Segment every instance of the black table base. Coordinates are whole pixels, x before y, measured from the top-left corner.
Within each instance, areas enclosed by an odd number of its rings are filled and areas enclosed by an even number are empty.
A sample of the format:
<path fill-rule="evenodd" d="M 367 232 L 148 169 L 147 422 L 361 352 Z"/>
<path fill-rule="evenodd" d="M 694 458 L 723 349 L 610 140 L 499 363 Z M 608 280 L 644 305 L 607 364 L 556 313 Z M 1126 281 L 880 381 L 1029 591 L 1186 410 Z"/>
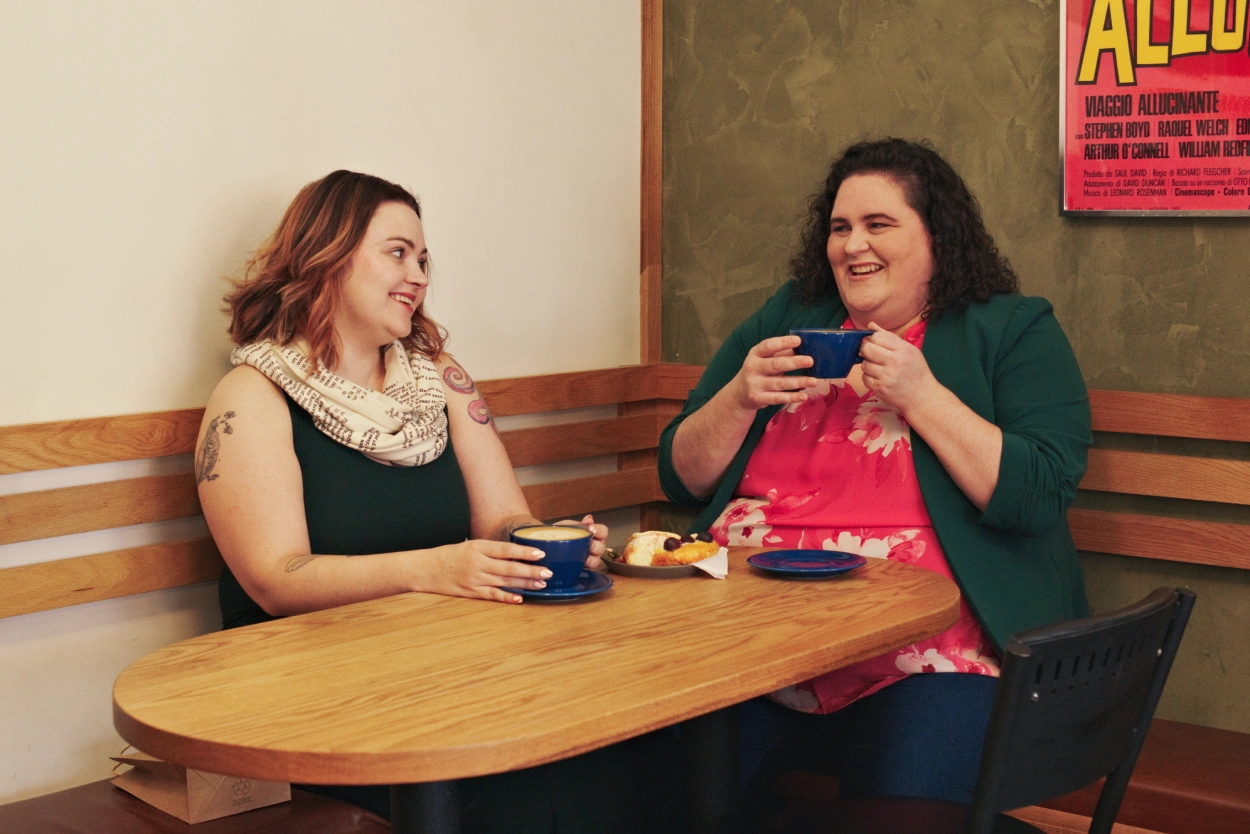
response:
<path fill-rule="evenodd" d="M 739 727 L 738 706 L 732 706 L 685 722 L 680 727 L 681 772 L 688 774 L 690 782 L 684 794 L 687 804 L 683 811 L 683 830 L 692 834 L 739 834 L 738 780 L 739 758 Z M 436 782 L 391 786 L 391 822 L 393 834 L 461 834 L 459 794 L 455 781 Z"/>
<path fill-rule="evenodd" d="M 398 785 L 391 786 L 391 818 L 392 834 L 458 834 L 461 830 L 459 792 L 454 781 Z"/>

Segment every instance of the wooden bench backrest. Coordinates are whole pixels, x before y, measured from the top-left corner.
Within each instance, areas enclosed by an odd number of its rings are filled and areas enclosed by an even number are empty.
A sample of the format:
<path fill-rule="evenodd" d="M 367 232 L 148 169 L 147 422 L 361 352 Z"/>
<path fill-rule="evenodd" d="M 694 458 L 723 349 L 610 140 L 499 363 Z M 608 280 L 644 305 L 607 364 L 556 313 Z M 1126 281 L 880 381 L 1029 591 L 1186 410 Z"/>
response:
<path fill-rule="evenodd" d="M 641 365 L 599 370 L 478 382 L 495 416 L 500 417 L 617 405 L 617 416 L 504 431 L 500 433 L 514 466 L 523 467 L 617 454 L 619 472 L 528 485 L 523 488 L 534 515 L 548 519 L 662 501 L 654 460 L 659 432 L 678 409 L 701 369 L 678 365 Z M 194 538 L 28 565 L 0 569 L 0 618 L 213 580 L 220 574 L 221 558 L 210 538 Z M 0 545 L 196 516 L 201 514 L 193 475 L 190 471 L 0 496 Z M 188 410 L 0 427 L 0 474 L 5 474 L 187 454 L 193 451 L 204 409 Z"/>
<path fill-rule="evenodd" d="M 1239 459 L 1229 451 L 1228 442 L 1250 443 L 1250 400 L 1097 390 L 1090 391 L 1094 432 L 1226 443 L 1210 443 L 1197 454 L 1095 448 L 1090 451 L 1088 469 L 1080 487 L 1084 491 L 1191 501 L 1238 506 L 1250 505 L 1250 460 Z M 1161 560 L 1250 569 L 1250 525 L 1201 518 L 1212 513 L 1157 512 L 1117 511 L 1074 507 L 1068 517 L 1077 549 Z"/>
<path fill-rule="evenodd" d="M 523 488 L 535 516 L 548 519 L 663 501 L 655 465 L 658 436 L 703 370 L 692 365 L 654 364 L 478 382 L 495 416 L 502 417 L 616 405 L 618 416 L 503 431 L 501 437 L 516 468 L 616 454 L 619 471 L 528 485 Z M 0 570 L 0 618 L 213 580 L 221 572 L 221 558 L 210 538 L 193 538 Z M 0 545 L 198 515 L 200 511 L 193 474 L 185 472 L 0 496 Z M 0 427 L 0 475 L 192 453 L 203 409 Z M 1250 569 L 1249 525 L 1159 514 L 1078 507 L 1068 513 L 1074 538 L 1080 550 Z M 1081 490 L 1250 506 L 1250 460 L 1094 448 Z M 1094 432 L 1250 443 L 1250 400 L 1091 390 Z M 655 527 L 655 514 L 644 515 L 643 527 Z"/>

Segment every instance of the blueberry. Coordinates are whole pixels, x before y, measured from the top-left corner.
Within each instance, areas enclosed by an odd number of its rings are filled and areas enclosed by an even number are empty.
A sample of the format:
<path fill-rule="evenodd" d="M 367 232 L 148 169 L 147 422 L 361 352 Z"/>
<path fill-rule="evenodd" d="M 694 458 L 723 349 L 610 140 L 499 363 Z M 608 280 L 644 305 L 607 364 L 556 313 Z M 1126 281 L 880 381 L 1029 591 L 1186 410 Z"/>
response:
<path fill-rule="evenodd" d="M 697 534 L 697 540 L 702 542 L 709 543 L 713 541 L 713 536 L 709 532 L 705 531 Z"/>
<path fill-rule="evenodd" d="M 677 549 L 681 546 L 680 540 L 676 538 L 670 537 L 665 539 L 663 546 L 664 550 L 669 551 L 673 551 Z"/>

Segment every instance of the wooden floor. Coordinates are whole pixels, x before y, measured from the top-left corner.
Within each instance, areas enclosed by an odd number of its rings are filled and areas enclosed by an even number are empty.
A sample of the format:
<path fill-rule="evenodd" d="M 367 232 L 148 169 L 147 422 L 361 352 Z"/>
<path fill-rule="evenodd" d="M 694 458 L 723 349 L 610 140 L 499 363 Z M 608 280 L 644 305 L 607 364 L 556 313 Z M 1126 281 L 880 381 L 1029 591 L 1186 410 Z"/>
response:
<path fill-rule="evenodd" d="M 1091 818 L 1035 806 L 1010 812 L 1009 815 L 1033 825 L 1050 834 L 1088 834 Z M 1112 827 L 1113 834 L 1166 834 L 1166 832 L 1156 832 L 1151 830 L 1117 823 Z"/>

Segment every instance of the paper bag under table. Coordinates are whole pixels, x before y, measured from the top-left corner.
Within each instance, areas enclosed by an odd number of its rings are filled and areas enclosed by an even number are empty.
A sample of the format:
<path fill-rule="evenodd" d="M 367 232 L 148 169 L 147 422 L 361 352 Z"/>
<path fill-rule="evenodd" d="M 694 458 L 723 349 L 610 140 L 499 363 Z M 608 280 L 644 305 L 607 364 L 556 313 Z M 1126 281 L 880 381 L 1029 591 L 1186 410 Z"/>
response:
<path fill-rule="evenodd" d="M 198 823 L 291 800 L 290 783 L 264 781 L 211 773 L 177 765 L 135 751 L 119 757 L 112 757 L 115 762 L 130 765 L 132 769 L 114 778 L 112 783 L 151 805 L 188 823 Z"/>

